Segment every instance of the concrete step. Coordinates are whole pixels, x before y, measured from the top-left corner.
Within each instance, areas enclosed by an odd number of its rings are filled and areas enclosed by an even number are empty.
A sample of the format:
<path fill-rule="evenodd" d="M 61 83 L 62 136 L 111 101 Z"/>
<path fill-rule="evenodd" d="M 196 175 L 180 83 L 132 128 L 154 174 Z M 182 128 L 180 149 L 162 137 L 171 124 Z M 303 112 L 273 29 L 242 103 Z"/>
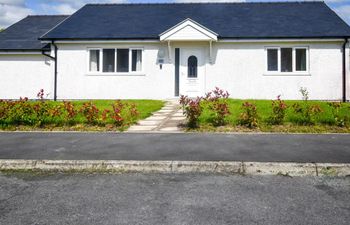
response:
<path fill-rule="evenodd" d="M 136 126 L 132 126 L 127 130 L 130 131 L 151 131 L 157 127 L 158 126 L 148 126 L 138 125 L 134 125 Z"/>
<path fill-rule="evenodd" d="M 165 128 L 160 128 L 159 131 L 170 132 L 181 131 L 181 129 L 177 127 L 163 127 Z"/>
<path fill-rule="evenodd" d="M 163 120 L 167 118 L 166 116 L 152 116 L 147 118 L 143 121 L 159 121 Z"/>
<path fill-rule="evenodd" d="M 138 124 L 138 125 L 147 126 L 156 126 L 160 124 L 161 122 L 160 120 L 156 121 L 152 120 L 141 120 L 143 121 L 139 121 Z"/>

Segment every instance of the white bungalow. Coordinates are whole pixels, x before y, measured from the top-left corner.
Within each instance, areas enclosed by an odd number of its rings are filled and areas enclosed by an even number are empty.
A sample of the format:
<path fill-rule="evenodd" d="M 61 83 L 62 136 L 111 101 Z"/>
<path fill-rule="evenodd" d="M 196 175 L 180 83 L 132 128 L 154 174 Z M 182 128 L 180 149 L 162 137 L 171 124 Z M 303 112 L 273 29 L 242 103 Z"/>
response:
<path fill-rule="evenodd" d="M 180 95 L 197 96 L 201 95 L 217 86 L 228 91 L 233 98 L 250 99 L 272 99 L 281 94 L 283 99 L 300 99 L 299 87 L 306 87 L 310 93 L 310 98 L 320 100 L 346 100 L 350 98 L 349 61 L 349 47 L 350 27 L 343 21 L 323 2 L 301 2 L 297 3 L 201 3 L 179 4 L 88 4 L 70 16 L 30 16 L 11 26 L 0 34 L 0 99 L 14 99 L 24 96 L 35 99 L 38 92 L 42 87 L 51 99 L 164 99 L 176 97 Z"/>

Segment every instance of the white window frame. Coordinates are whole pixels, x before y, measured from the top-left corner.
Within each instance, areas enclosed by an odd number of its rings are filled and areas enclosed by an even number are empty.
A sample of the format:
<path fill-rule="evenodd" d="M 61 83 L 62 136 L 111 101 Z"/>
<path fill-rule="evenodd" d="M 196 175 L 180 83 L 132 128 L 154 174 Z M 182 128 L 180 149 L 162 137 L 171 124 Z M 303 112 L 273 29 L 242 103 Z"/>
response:
<path fill-rule="evenodd" d="M 101 73 L 103 69 L 102 68 L 101 59 L 102 61 L 102 51 L 101 53 L 102 49 L 100 48 L 88 48 L 87 53 L 87 69 L 88 73 L 92 73 L 96 74 L 97 73 Z M 94 50 L 99 50 L 99 70 L 97 71 L 90 71 L 90 57 L 91 51 L 93 51 Z"/>
<path fill-rule="evenodd" d="M 301 47 L 297 46 L 299 47 L 294 47 L 293 50 L 293 60 L 294 58 L 293 65 L 293 71 L 295 71 L 297 73 L 302 73 L 309 72 L 309 48 L 307 47 Z M 296 50 L 298 49 L 306 49 L 306 71 L 297 71 L 296 68 Z"/>
<path fill-rule="evenodd" d="M 132 76 L 139 75 L 145 75 L 144 70 L 144 48 L 142 47 L 102 47 L 88 47 L 87 50 L 87 75 L 134 75 Z M 103 49 L 114 49 L 115 51 L 115 72 L 103 72 Z M 118 49 L 128 49 L 129 51 L 129 71 L 127 72 L 117 72 L 117 53 Z M 90 50 L 100 50 L 99 53 L 100 66 L 99 71 L 90 71 Z M 132 50 L 141 50 L 142 57 L 141 66 L 141 71 L 132 71 Z"/>
<path fill-rule="evenodd" d="M 307 46 L 268 46 L 266 47 L 265 48 L 265 59 L 266 57 L 265 64 L 265 75 L 310 75 L 309 62 L 309 47 Z M 292 48 L 292 72 L 281 72 L 281 48 Z M 296 71 L 296 49 L 306 49 L 306 71 Z M 268 55 L 267 53 L 269 49 L 277 49 L 278 51 L 278 70 L 276 71 L 269 71 L 268 68 Z"/>
<path fill-rule="evenodd" d="M 144 52 L 143 48 L 139 48 L 134 47 L 130 48 L 129 49 L 129 73 L 143 73 L 144 67 L 143 60 L 144 62 Z M 132 50 L 141 50 L 141 71 L 132 71 Z"/>

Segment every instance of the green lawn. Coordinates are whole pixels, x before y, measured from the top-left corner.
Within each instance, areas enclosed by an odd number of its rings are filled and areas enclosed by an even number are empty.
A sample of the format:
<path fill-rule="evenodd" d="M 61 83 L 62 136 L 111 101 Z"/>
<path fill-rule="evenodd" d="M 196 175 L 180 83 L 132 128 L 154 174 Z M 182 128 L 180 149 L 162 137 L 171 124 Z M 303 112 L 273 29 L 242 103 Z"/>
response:
<path fill-rule="evenodd" d="M 297 101 L 287 100 L 285 101 L 288 106 L 284 123 L 283 125 L 269 125 L 267 121 L 272 111 L 271 100 L 244 100 L 228 99 L 229 107 L 231 114 L 227 118 L 227 125 L 219 127 L 214 127 L 210 121 L 210 112 L 204 105 L 204 109 L 199 119 L 200 128 L 195 129 L 201 131 L 244 131 L 281 132 L 297 132 L 306 133 L 313 132 L 317 133 L 332 132 L 342 132 L 349 133 L 350 129 L 349 126 L 341 127 L 335 126 L 335 121 L 332 113 L 332 109 L 327 102 L 319 101 L 308 101 L 308 104 L 319 104 L 323 111 L 315 119 L 315 125 L 302 125 L 301 120 L 293 111 L 291 106 L 295 103 L 303 104 L 303 101 Z M 241 105 L 247 101 L 256 105 L 259 118 L 259 126 L 254 129 L 245 128 L 237 125 L 239 116 L 242 112 Z M 343 108 L 340 112 L 342 116 L 346 115 L 350 116 L 350 103 L 344 103 Z"/>
<path fill-rule="evenodd" d="M 98 121 L 100 121 L 102 117 L 102 112 L 106 109 L 113 111 L 112 106 L 115 102 L 115 100 L 84 100 L 80 101 L 70 101 L 74 106 L 75 110 L 79 112 L 77 114 L 69 123 L 63 114 L 60 115 L 54 118 L 44 118 L 43 123 L 39 124 L 31 124 L 19 122 L 14 122 L 13 120 L 4 118 L 0 121 L 0 129 L 5 130 L 62 130 L 85 131 L 103 131 L 124 130 L 137 121 L 149 117 L 154 112 L 160 110 L 163 106 L 165 102 L 158 100 L 123 100 L 120 102 L 124 103 L 135 104 L 138 113 L 135 119 L 131 119 L 129 115 L 126 115 L 130 112 L 128 111 L 123 112 L 124 124 L 120 126 L 115 125 L 109 117 L 108 121 L 95 123 L 94 124 L 88 123 L 86 118 L 79 111 L 85 102 L 92 102 L 96 106 L 99 112 Z M 49 105 L 51 110 L 55 106 L 63 107 L 63 102 L 61 101 L 53 102 L 55 101 L 44 101 Z M 28 101 L 28 105 L 34 105 L 40 103 L 40 101 Z M 0 116 L 1 114 L 1 108 L 3 103 L 0 102 Z M 32 110 L 26 110 L 32 112 Z M 63 108 L 61 111 L 64 112 Z M 33 115 L 28 113 L 30 116 Z"/>

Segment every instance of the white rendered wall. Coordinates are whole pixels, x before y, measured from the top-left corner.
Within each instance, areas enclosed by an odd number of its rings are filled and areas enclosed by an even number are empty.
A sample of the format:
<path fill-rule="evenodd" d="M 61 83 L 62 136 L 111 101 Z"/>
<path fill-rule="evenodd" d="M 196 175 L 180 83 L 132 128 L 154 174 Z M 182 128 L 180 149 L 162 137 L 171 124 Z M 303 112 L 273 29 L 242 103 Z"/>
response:
<path fill-rule="evenodd" d="M 300 87 L 306 87 L 309 92 L 310 99 L 327 100 L 341 100 L 342 96 L 342 43 L 242 43 L 233 44 L 227 43 L 215 43 L 213 51 L 214 64 L 207 66 L 207 83 L 206 87 L 208 91 L 216 86 L 229 91 L 232 98 L 253 99 L 274 99 L 277 95 L 281 95 L 283 99 L 301 99 L 301 95 L 299 92 Z M 267 75 L 265 71 L 266 69 L 266 52 L 264 48 L 268 46 L 296 46 L 309 47 L 309 62 L 310 74 L 300 75 Z"/>
<path fill-rule="evenodd" d="M 310 99 L 327 100 L 340 100 L 342 96 L 342 42 L 296 43 L 228 43 L 219 42 L 213 44 L 213 64 L 209 64 L 209 43 L 173 43 L 171 51 L 172 58 L 170 64 L 168 59 L 161 70 L 157 62 L 157 56 L 159 48 L 167 49 L 166 44 L 154 43 L 145 43 L 117 44 L 58 44 L 58 78 L 57 89 L 58 99 L 163 99 L 174 97 L 174 48 L 189 46 L 207 46 L 207 63 L 205 67 L 206 74 L 205 79 L 205 91 L 209 91 L 217 86 L 229 91 L 232 98 L 253 99 L 272 99 L 281 94 L 283 99 L 301 99 L 300 87 L 306 87 L 310 94 Z M 143 47 L 143 61 L 144 73 L 136 75 L 88 75 L 87 68 L 87 48 L 109 48 Z M 302 75 L 266 75 L 266 55 L 265 46 L 295 47 L 300 46 L 309 48 L 309 73 Z M 348 94 L 350 89 L 348 80 Z"/>
<path fill-rule="evenodd" d="M 39 54 L 34 55 L 2 54 L 0 52 L 0 99 L 18 99 L 21 97 L 27 97 L 31 99 L 36 99 L 36 96 L 40 89 L 44 89 L 45 93 L 50 94 L 48 97 L 53 99 L 53 64 L 48 58 L 43 56 Z"/>
<path fill-rule="evenodd" d="M 129 44 L 58 44 L 58 69 L 57 98 L 60 99 L 162 99 L 174 97 L 174 66 L 171 64 L 164 64 L 162 70 L 157 63 L 157 57 L 160 44 L 138 44 L 133 43 Z M 143 69 L 144 73 L 140 73 L 136 75 L 88 75 L 88 54 L 87 49 L 92 47 L 111 48 L 118 48 L 139 47 L 144 49 L 142 57 L 143 63 Z"/>

